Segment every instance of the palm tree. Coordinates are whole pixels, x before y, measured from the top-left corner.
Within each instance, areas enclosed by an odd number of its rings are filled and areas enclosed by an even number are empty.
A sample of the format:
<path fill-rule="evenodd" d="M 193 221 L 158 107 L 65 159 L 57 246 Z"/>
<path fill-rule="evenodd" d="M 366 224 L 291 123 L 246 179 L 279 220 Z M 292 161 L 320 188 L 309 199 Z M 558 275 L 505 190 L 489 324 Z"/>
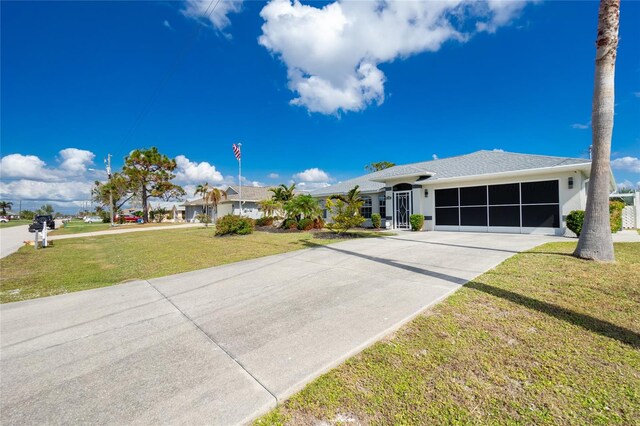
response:
<path fill-rule="evenodd" d="M 329 198 L 334 199 L 338 199 L 342 201 L 352 207 L 356 207 L 359 209 L 362 205 L 364 201 L 360 195 L 359 185 L 356 185 L 355 187 L 348 191 L 346 195 L 334 195 Z"/>
<path fill-rule="evenodd" d="M 280 184 L 277 188 L 270 188 L 269 191 L 273 192 L 274 195 L 272 197 L 273 200 L 285 203 L 292 199 L 294 195 L 296 184 L 294 183 L 288 187 L 284 184 Z"/>
<path fill-rule="evenodd" d="M 369 164 L 365 165 L 365 170 L 369 172 L 374 172 L 386 169 L 395 166 L 396 164 L 392 162 L 384 161 L 380 161 L 382 162 L 373 162 Z"/>
<path fill-rule="evenodd" d="M 287 216 L 294 217 L 299 221 L 302 217 L 314 220 L 319 219 L 322 214 L 322 209 L 317 200 L 310 195 L 306 194 L 304 195 L 297 195 L 284 205 L 285 211 L 287 211 Z"/>
<path fill-rule="evenodd" d="M 214 214 L 217 219 L 217 207 L 220 202 L 223 198 L 227 199 L 227 195 L 226 191 L 213 187 L 205 196 L 205 197 L 214 209 Z"/>
<path fill-rule="evenodd" d="M 6 209 L 12 209 L 10 208 L 14 205 L 13 204 L 12 202 L 4 201 L 0 201 L 0 209 L 2 210 L 2 214 L 3 216 L 6 215 Z"/>
<path fill-rule="evenodd" d="M 281 212 L 283 206 L 281 202 L 273 199 L 266 199 L 268 200 L 263 200 L 259 202 L 260 207 L 263 211 L 265 216 L 268 217 L 274 216 L 276 214 Z"/>
<path fill-rule="evenodd" d="M 203 200 L 204 216 L 205 214 L 208 218 L 208 205 L 207 194 L 209 193 L 210 189 L 208 182 L 205 182 L 205 184 L 198 184 L 194 192 L 194 195 L 196 196 L 201 195 Z M 208 221 L 205 221 L 205 227 L 208 226 Z"/>
<path fill-rule="evenodd" d="M 602 261 L 614 261 L 615 258 L 611 234 L 609 214 L 610 158 L 614 111 L 614 83 L 616 55 L 618 40 L 620 0 L 600 0 L 596 46 L 595 78 L 592 108 L 592 161 L 584 223 L 574 255 L 580 258 Z"/>

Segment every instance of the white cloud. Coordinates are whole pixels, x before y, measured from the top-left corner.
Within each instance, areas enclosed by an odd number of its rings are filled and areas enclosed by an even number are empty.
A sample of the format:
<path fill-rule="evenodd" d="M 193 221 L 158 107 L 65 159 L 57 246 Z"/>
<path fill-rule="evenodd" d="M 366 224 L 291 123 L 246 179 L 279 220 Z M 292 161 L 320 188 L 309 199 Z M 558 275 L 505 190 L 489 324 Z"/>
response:
<path fill-rule="evenodd" d="M 275 179 L 279 178 L 279 174 L 277 173 L 270 173 L 266 176 L 270 179 Z"/>
<path fill-rule="evenodd" d="M 249 179 L 244 176 L 242 176 L 242 182 L 243 186 L 263 187 L 264 186 L 265 186 L 262 182 L 249 180 Z"/>
<path fill-rule="evenodd" d="M 0 193 L 3 199 L 22 200 L 61 201 L 85 200 L 89 200 L 93 181 L 87 180 L 78 180 L 61 182 L 39 181 L 27 179 L 20 179 L 7 182 L 0 182 Z"/>
<path fill-rule="evenodd" d="M 523 8 L 526 2 L 492 0 L 481 2 L 466 0 L 452 0 L 440 2 L 420 1 L 390 1 L 386 2 L 338 0 L 321 8 L 302 4 L 296 0 L 271 0 L 259 13 L 264 20 L 259 43 L 287 64 L 289 87 L 297 95 L 290 103 L 324 114 L 337 114 L 348 111 L 359 111 L 374 103 L 379 104 L 384 101 L 385 76 L 377 65 L 426 51 L 435 52 L 447 41 L 466 42 L 473 34 L 457 27 L 468 24 L 467 20 L 475 20 L 477 31 L 494 31 L 499 26 L 508 24 Z"/>
<path fill-rule="evenodd" d="M 505 152 L 504 149 L 496 148 L 495 148 L 491 151 L 498 152 Z"/>
<path fill-rule="evenodd" d="M 214 166 L 207 162 L 192 162 L 185 155 L 180 155 L 175 158 L 177 166 L 175 173 L 176 177 L 175 182 L 186 185 L 191 184 L 202 184 L 207 182 L 213 185 L 223 183 L 224 179 L 221 173 Z"/>
<path fill-rule="evenodd" d="M 73 148 L 68 148 L 60 151 L 59 154 L 61 161 L 60 168 L 70 173 L 75 174 L 87 172 L 87 166 L 92 165 L 95 155 L 90 151 Z"/>
<path fill-rule="evenodd" d="M 611 161 L 611 167 L 614 169 L 626 171 L 636 173 L 640 173 L 640 159 L 636 157 L 626 156 Z"/>
<path fill-rule="evenodd" d="M 631 189 L 640 188 L 640 182 L 638 182 L 634 185 L 631 181 L 627 180 L 622 181 L 624 182 L 618 183 L 617 182 L 617 186 L 618 190 Z"/>
<path fill-rule="evenodd" d="M 437 154 L 432 154 L 432 158 L 433 160 L 437 160 L 438 158 Z"/>
<path fill-rule="evenodd" d="M 571 124 L 573 125 L 570 126 L 574 129 L 582 129 L 580 130 L 588 129 L 590 126 L 591 121 L 590 123 L 590 121 L 584 124 L 578 123 Z"/>
<path fill-rule="evenodd" d="M 321 169 L 317 168 L 311 168 L 295 174 L 293 176 L 294 179 L 304 182 L 324 182 L 329 181 L 329 175 Z"/>
<path fill-rule="evenodd" d="M 230 25 L 228 14 L 241 12 L 243 0 L 187 0 L 185 8 L 182 11 L 185 16 L 197 19 L 205 19 L 211 22 L 216 29 L 221 30 Z"/>
<path fill-rule="evenodd" d="M 46 163 L 38 157 L 33 155 L 10 154 L 3 157 L 0 161 L 0 178 L 41 178 L 45 172 Z"/>
<path fill-rule="evenodd" d="M 317 189 L 324 188 L 330 186 L 331 184 L 327 182 L 300 182 L 296 184 L 297 189 L 304 191 L 311 191 Z"/>
<path fill-rule="evenodd" d="M 164 20 L 163 22 L 163 26 L 173 31 L 174 30 L 172 26 L 171 25 L 168 20 Z"/>

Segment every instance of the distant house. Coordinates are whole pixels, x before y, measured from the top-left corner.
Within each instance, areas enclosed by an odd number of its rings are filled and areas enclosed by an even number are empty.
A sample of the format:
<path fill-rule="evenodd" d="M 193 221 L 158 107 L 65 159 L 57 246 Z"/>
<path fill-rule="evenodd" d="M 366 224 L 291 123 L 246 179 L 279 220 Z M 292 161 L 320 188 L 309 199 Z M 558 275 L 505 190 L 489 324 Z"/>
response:
<path fill-rule="evenodd" d="M 256 219 L 262 217 L 263 213 L 259 206 L 259 202 L 270 198 L 273 194 L 268 187 L 242 186 L 242 215 L 248 217 Z M 230 214 L 240 215 L 240 208 L 239 204 L 240 200 L 239 190 L 239 186 L 228 186 L 225 190 L 227 197 L 222 199 L 217 208 L 217 214 L 214 208 L 209 205 L 209 214 L 213 221 L 222 216 Z M 203 199 L 199 199 L 185 202 L 183 205 L 185 209 L 185 219 L 189 222 L 197 221 L 197 216 L 204 213 L 205 207 Z"/>
<path fill-rule="evenodd" d="M 358 184 L 364 203 L 360 213 L 368 220 L 364 225 L 371 226 L 370 218 L 373 213 L 379 213 L 387 229 L 408 229 L 410 214 L 423 214 L 425 221 L 424 230 L 528 233 L 536 233 L 562 235 L 566 230 L 566 217 L 570 211 L 586 208 L 586 190 L 589 179 L 591 163 L 589 159 L 557 157 L 512 153 L 500 151 L 479 151 L 470 154 L 435 160 L 396 166 L 310 192 L 322 203 L 333 194 L 344 194 Z M 611 176 L 611 191 L 615 190 L 615 181 Z M 330 214 L 324 209 L 325 219 L 330 220 Z"/>

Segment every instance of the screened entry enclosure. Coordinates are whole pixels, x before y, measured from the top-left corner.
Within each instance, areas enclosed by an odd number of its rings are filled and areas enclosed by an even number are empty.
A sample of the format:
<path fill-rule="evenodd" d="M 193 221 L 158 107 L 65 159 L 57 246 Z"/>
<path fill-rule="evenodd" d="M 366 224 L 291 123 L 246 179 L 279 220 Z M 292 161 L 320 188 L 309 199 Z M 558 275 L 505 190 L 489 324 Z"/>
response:
<path fill-rule="evenodd" d="M 489 231 L 491 227 L 498 228 L 513 228 L 512 231 L 518 231 L 524 228 L 560 228 L 559 180 L 547 180 L 547 181 L 527 182 L 442 189 L 435 190 L 435 225 L 442 228 L 457 227 L 484 228 Z"/>

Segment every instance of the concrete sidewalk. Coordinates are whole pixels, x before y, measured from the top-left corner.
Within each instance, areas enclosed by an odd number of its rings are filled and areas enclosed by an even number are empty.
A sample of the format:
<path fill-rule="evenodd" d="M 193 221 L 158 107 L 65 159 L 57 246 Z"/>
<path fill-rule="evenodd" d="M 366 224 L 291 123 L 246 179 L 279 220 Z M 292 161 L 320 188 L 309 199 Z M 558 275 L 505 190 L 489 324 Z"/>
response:
<path fill-rule="evenodd" d="M 63 423 L 142 424 L 244 424 L 302 388 L 306 383 L 392 331 L 478 275 L 517 252 L 557 238 L 536 236 L 429 232 L 425 233 L 403 233 L 393 237 L 355 240 L 161 278 L 0 306 L 1 323 L 1 424 Z"/>

